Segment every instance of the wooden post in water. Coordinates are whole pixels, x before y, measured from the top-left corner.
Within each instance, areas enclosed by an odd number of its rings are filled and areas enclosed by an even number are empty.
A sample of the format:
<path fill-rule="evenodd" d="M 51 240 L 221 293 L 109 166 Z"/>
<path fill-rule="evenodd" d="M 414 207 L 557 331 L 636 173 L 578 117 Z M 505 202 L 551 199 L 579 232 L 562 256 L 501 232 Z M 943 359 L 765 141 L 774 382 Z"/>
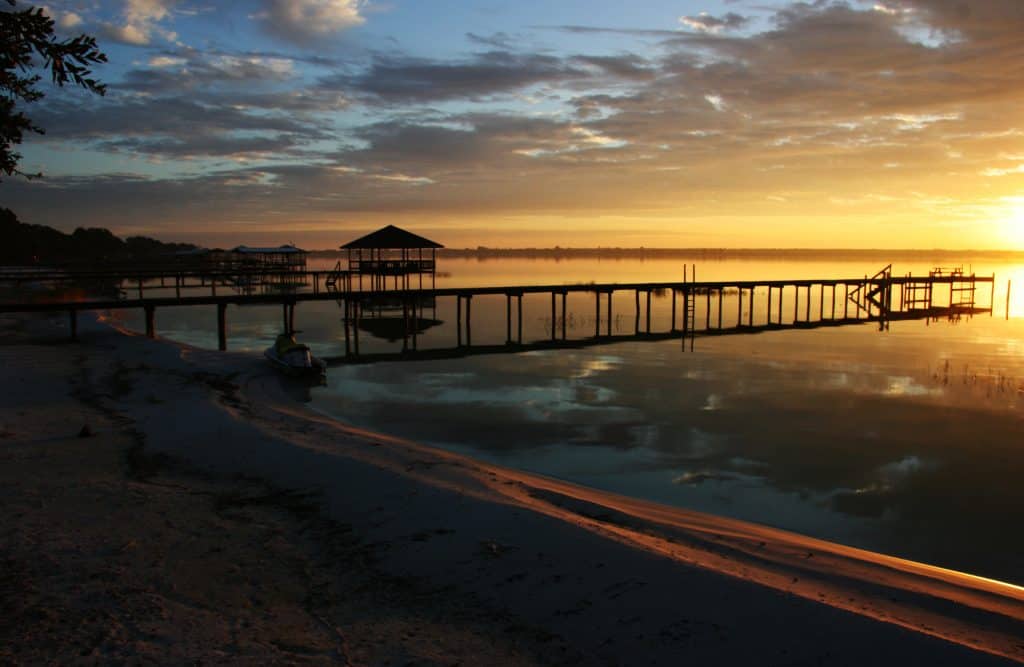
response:
<path fill-rule="evenodd" d="M 512 342 L 511 333 L 511 316 L 512 318 L 511 309 L 511 293 L 506 293 L 506 344 L 510 344 Z"/>
<path fill-rule="evenodd" d="M 155 307 L 151 305 L 144 306 L 145 318 L 145 334 L 147 338 L 155 338 Z"/>
<path fill-rule="evenodd" d="M 77 328 L 77 311 L 72 308 L 69 312 L 69 318 L 70 340 L 73 341 L 78 341 Z"/>
<path fill-rule="evenodd" d="M 646 293 L 646 333 L 649 334 L 651 333 L 651 300 L 652 298 L 650 289 L 648 289 Z"/>
<path fill-rule="evenodd" d="M 743 288 L 738 286 L 737 288 L 738 300 L 738 310 L 737 327 L 741 327 L 743 323 L 742 320 L 743 291 Z"/>
<path fill-rule="evenodd" d="M 227 303 L 219 303 L 217 306 L 217 320 L 218 342 L 218 349 L 221 351 L 226 351 L 227 347 L 226 314 Z"/>
<path fill-rule="evenodd" d="M 595 289 L 595 338 L 600 337 L 600 292 Z"/>
<path fill-rule="evenodd" d="M 456 294 L 457 304 L 457 347 L 462 347 L 462 299 L 461 295 Z M 508 331 L 506 343 L 510 342 L 510 330 Z M 510 304 L 508 307 L 509 315 L 510 317 Z"/>
<path fill-rule="evenodd" d="M 635 293 L 635 320 L 634 325 L 635 331 L 635 335 L 639 335 L 640 331 L 640 290 L 636 288 Z"/>
<path fill-rule="evenodd" d="M 607 314 L 607 335 L 610 337 L 612 334 L 612 309 L 613 291 L 610 290 L 608 293 Z"/>
<path fill-rule="evenodd" d="M 675 330 L 677 317 L 676 318 L 677 304 L 677 293 L 676 288 L 672 287 L 671 290 L 671 323 L 670 332 Z"/>
<path fill-rule="evenodd" d="M 286 302 L 283 306 L 283 330 L 286 335 L 292 333 L 289 327 L 288 306 Z"/>
<path fill-rule="evenodd" d="M 567 340 L 567 291 L 563 291 L 562 294 L 561 323 L 562 339 Z"/>
<path fill-rule="evenodd" d="M 556 333 L 557 329 L 556 308 L 556 293 L 552 290 L 551 297 L 551 340 L 554 341 L 558 338 Z"/>
<path fill-rule="evenodd" d="M 296 331 L 295 324 L 295 316 L 296 304 L 292 302 L 288 307 L 289 319 L 288 323 L 288 327 L 289 333 L 293 333 Z"/>
<path fill-rule="evenodd" d="M 466 295 L 466 345 L 471 347 L 471 305 L 472 295 Z"/>
<path fill-rule="evenodd" d="M 517 340 L 518 344 L 522 345 L 523 335 L 523 309 L 522 304 L 523 294 L 521 293 L 517 295 Z"/>
<path fill-rule="evenodd" d="M 711 314 L 711 290 L 709 286 L 706 290 L 706 304 L 705 331 L 710 330 Z M 696 292 L 694 297 L 696 300 Z"/>
<path fill-rule="evenodd" d="M 1009 314 L 1011 299 L 1011 280 L 1008 280 L 1007 285 L 1007 293 L 1006 302 L 1005 319 L 1008 320 L 1009 318 Z"/>
<path fill-rule="evenodd" d="M 768 287 L 767 304 L 767 324 L 771 325 L 772 321 L 772 304 L 773 288 L 770 284 Z"/>

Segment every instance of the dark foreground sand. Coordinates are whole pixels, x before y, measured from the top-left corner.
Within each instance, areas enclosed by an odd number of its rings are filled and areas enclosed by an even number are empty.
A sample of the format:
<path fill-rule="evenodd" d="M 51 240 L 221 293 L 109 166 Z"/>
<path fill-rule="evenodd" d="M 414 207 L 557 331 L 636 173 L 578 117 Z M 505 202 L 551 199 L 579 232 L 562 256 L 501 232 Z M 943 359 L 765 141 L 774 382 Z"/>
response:
<path fill-rule="evenodd" d="M 639 502 L 489 466 L 410 443 L 348 429 L 309 412 L 289 397 L 302 390 L 283 383 L 249 355 L 209 353 L 120 333 L 102 325 L 84 326 L 81 344 L 65 343 L 60 320 L 9 318 L 0 321 L 0 554 L 0 663 L 31 664 L 187 663 L 488 664 L 765 664 L 1007 664 L 1024 659 L 1024 590 L 759 527 Z M 85 424 L 95 435 L 78 437 Z"/>

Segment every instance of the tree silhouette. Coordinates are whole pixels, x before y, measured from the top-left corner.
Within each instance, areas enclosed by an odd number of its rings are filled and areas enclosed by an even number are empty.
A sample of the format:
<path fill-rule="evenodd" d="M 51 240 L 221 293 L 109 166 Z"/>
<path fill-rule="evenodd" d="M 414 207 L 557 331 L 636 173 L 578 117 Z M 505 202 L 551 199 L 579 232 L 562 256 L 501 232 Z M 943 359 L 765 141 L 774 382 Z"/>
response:
<path fill-rule="evenodd" d="M 31 72 L 41 66 L 44 71 L 49 71 L 52 81 L 59 86 L 71 83 L 101 95 L 105 93 L 105 85 L 92 78 L 91 65 L 107 62 L 107 57 L 98 50 L 95 38 L 83 34 L 70 39 L 58 40 L 54 33 L 54 22 L 39 7 L 16 11 L 16 0 L 5 0 L 11 9 L 0 9 L 0 171 L 4 175 L 21 175 L 31 179 L 42 174 L 27 174 L 17 169 L 21 156 L 12 147 L 22 142 L 24 132 L 45 133 L 17 106 L 37 101 L 44 96 L 36 87 L 42 76 Z"/>

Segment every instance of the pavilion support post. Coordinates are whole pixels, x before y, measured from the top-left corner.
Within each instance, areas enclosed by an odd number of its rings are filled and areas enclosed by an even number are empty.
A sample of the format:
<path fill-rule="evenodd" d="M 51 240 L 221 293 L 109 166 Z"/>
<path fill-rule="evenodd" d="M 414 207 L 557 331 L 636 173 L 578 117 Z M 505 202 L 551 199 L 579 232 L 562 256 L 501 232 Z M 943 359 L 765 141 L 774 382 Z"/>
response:
<path fill-rule="evenodd" d="M 779 287 L 779 294 L 778 315 L 777 317 L 779 325 L 782 325 L 783 314 L 784 296 L 784 285 Z"/>
<path fill-rule="evenodd" d="M 72 308 L 69 312 L 69 319 L 70 341 L 78 341 L 77 328 L 77 311 Z"/>
<path fill-rule="evenodd" d="M 226 313 L 227 304 L 219 303 L 217 306 L 217 320 L 218 342 L 218 349 L 221 351 L 226 351 L 227 347 Z"/>
<path fill-rule="evenodd" d="M 350 302 L 346 297 L 343 301 L 343 321 L 345 345 L 345 355 L 347 358 L 351 353 L 350 340 Z"/>
<path fill-rule="evenodd" d="M 825 287 L 823 283 L 820 287 L 819 302 L 819 320 L 824 322 L 824 297 Z"/>
<path fill-rule="evenodd" d="M 175 288 L 176 298 L 181 299 L 181 284 L 182 280 L 180 275 L 175 276 Z"/>
<path fill-rule="evenodd" d="M 806 305 L 805 320 L 810 323 L 811 319 L 811 295 L 812 287 L 809 283 L 807 286 L 807 298 Z"/>
<path fill-rule="evenodd" d="M 799 323 L 799 298 L 800 290 L 799 285 L 794 285 L 794 324 Z"/>
<path fill-rule="evenodd" d="M 751 287 L 750 290 L 749 308 L 748 321 L 748 325 L 752 327 L 754 323 L 754 313 L 755 291 L 756 287 Z"/>
<path fill-rule="evenodd" d="M 410 305 L 412 306 L 411 313 L 412 347 L 414 351 L 418 349 L 418 322 L 417 305 L 415 301 Z"/>
<path fill-rule="evenodd" d="M 403 352 L 408 351 L 409 333 L 410 329 L 409 312 L 409 304 L 407 299 L 403 299 L 402 303 L 403 313 Z"/>
<path fill-rule="evenodd" d="M 151 305 L 147 305 L 144 307 L 145 317 L 145 333 L 146 337 L 151 339 L 155 338 L 155 307 Z"/>

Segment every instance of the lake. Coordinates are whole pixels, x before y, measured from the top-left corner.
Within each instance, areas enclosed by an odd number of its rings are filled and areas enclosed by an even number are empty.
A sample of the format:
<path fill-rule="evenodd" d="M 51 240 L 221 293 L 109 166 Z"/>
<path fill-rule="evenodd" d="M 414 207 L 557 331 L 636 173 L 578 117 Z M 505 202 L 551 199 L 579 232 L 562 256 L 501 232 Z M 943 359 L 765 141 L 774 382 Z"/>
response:
<path fill-rule="evenodd" d="M 836 328 L 697 338 L 692 341 L 626 342 L 577 349 L 533 351 L 439 361 L 407 361 L 331 367 L 326 386 L 311 389 L 307 398 L 314 409 L 356 425 L 442 447 L 488 461 L 664 503 L 739 518 L 1024 585 L 1024 493 L 1024 264 L 965 261 L 965 271 L 996 276 L 993 315 L 894 322 L 883 332 L 875 322 Z M 556 260 L 440 258 L 438 287 L 682 280 L 684 260 Z M 697 260 L 697 280 L 849 278 L 873 274 L 878 268 L 862 261 Z M 345 353 L 341 311 L 335 302 L 300 303 L 296 318 L 299 335 L 318 355 L 336 357 Z M 231 307 L 228 311 L 230 349 L 261 352 L 280 330 L 281 307 Z M 216 346 L 215 308 L 168 308 L 157 311 L 157 330 L 162 336 L 205 347 Z M 473 344 L 505 343 L 505 297 L 473 298 Z M 441 299 L 425 311 L 419 349 L 455 345 L 455 299 Z M 523 300 L 523 342 L 551 338 L 551 297 L 526 295 Z M 594 295 L 583 293 L 568 296 L 566 326 L 570 339 L 594 334 Z M 361 333 L 361 352 L 399 351 L 402 339 L 371 323 Z M 611 324 L 614 334 L 634 332 L 634 293 L 616 293 Z M 653 296 L 652 332 L 670 329 L 671 300 L 667 293 Z M 726 321 L 750 317 L 733 295 L 725 296 Z M 894 274 L 926 274 L 932 265 L 897 262 Z M 766 320 L 764 292 L 755 303 L 754 321 Z M 1007 279 L 1020 286 L 1006 310 Z M 125 314 L 128 326 L 142 327 L 138 313 Z M 707 305 L 698 298 L 695 316 L 702 323 Z M 977 300 L 987 306 L 990 297 L 986 283 Z M 811 300 L 815 314 L 819 307 L 817 291 Z"/>

